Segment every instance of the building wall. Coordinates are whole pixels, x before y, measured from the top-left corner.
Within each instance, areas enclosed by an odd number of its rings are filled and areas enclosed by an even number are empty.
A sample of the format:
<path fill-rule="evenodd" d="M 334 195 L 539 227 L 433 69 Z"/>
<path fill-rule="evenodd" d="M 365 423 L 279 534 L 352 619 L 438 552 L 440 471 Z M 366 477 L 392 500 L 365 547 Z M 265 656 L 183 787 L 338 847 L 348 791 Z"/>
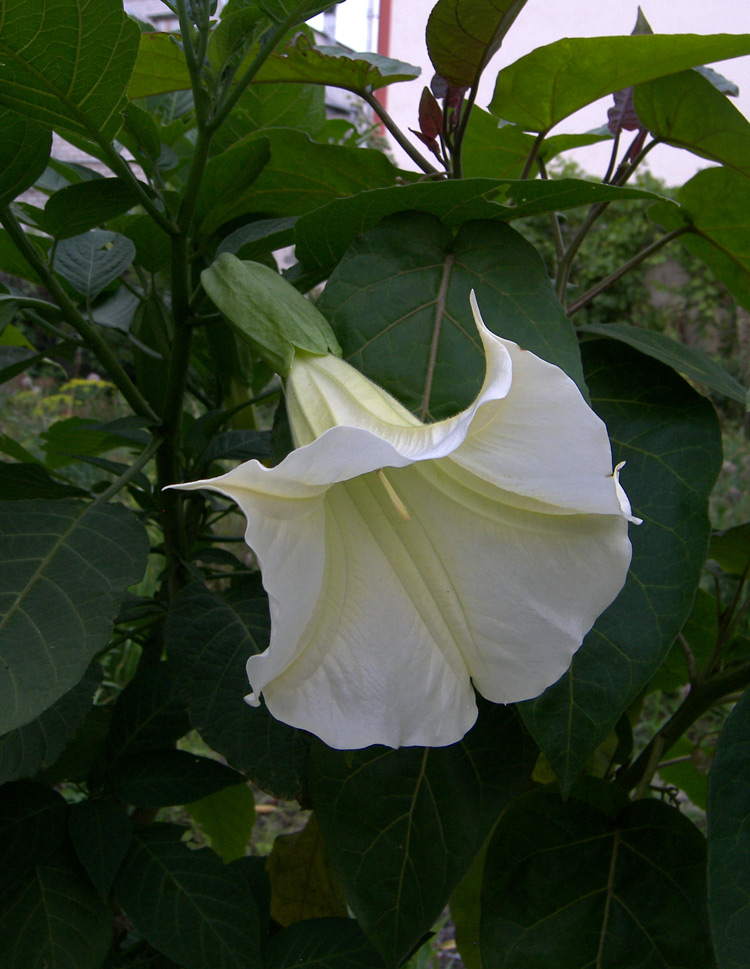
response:
<path fill-rule="evenodd" d="M 619 0 L 528 0 L 509 33 L 503 46 L 485 71 L 477 104 L 484 108 L 492 97 L 496 72 L 533 49 L 564 37 L 630 34 L 636 18 L 638 2 L 624 3 Z M 422 67 L 422 77 L 415 82 L 392 85 L 388 90 L 388 110 L 403 130 L 417 127 L 417 110 L 422 87 L 429 83 L 433 70 L 426 50 L 425 27 L 434 0 L 381 0 L 381 4 L 390 3 L 392 14 L 390 50 L 380 52 Z M 665 33 L 750 33 L 750 0 L 641 0 L 641 6 L 654 31 Z M 652 172 L 672 184 L 679 184 L 710 163 L 684 151 L 659 145 L 649 156 L 649 166 Z M 745 116 L 750 116 L 750 58 L 744 57 L 713 66 L 740 86 L 740 97 L 733 102 Z M 554 133 L 586 131 L 606 123 L 606 112 L 611 102 L 609 98 L 588 107 L 560 124 Z M 606 169 L 610 148 L 605 144 L 569 154 L 593 174 L 603 174 Z M 413 164 L 396 148 L 394 152 L 404 167 L 413 168 Z"/>

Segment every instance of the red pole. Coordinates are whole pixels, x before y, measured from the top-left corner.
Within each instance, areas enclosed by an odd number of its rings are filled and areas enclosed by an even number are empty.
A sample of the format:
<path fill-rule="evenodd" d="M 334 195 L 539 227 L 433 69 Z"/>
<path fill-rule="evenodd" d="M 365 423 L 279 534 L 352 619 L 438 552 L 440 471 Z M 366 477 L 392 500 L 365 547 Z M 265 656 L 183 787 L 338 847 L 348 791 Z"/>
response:
<path fill-rule="evenodd" d="M 377 53 L 384 56 L 390 56 L 391 34 L 392 6 L 392 0 L 380 0 L 379 7 L 378 37 L 377 46 Z M 387 87 L 383 87 L 376 92 L 376 96 L 383 106 L 387 107 Z"/>

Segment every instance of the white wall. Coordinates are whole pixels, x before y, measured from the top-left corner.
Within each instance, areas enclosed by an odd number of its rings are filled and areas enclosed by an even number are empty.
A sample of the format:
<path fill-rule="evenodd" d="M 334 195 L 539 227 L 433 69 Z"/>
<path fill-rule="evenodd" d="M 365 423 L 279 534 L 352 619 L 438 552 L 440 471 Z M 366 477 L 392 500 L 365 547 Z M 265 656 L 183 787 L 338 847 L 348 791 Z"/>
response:
<path fill-rule="evenodd" d="M 636 20 L 637 2 L 611 0 L 529 0 L 508 35 L 505 43 L 486 70 L 477 103 L 484 108 L 490 100 L 498 70 L 535 48 L 567 36 L 593 36 L 630 33 Z M 421 66 L 424 74 L 416 83 L 392 85 L 388 90 L 388 109 L 402 128 L 417 127 L 417 106 L 423 84 L 428 83 L 433 71 L 427 54 L 424 36 L 426 21 L 433 4 L 430 0 L 392 0 L 393 10 L 391 56 Z M 750 0 L 640 0 L 643 11 L 656 33 L 750 33 Z M 685 151 L 659 146 L 649 155 L 649 166 L 655 174 L 677 185 L 709 163 Z M 741 94 L 733 103 L 750 118 L 750 58 L 746 57 L 712 66 L 739 85 Z M 611 99 L 606 99 L 561 123 L 553 132 L 584 131 L 604 124 Z M 594 146 L 573 156 L 593 174 L 604 174 L 609 154 L 609 146 Z M 349 7 L 363 6 L 367 0 L 346 0 L 340 10 Z M 398 162 L 413 168 L 404 155 L 397 151 Z M 341 42 L 348 43 L 346 36 L 340 36 Z"/>

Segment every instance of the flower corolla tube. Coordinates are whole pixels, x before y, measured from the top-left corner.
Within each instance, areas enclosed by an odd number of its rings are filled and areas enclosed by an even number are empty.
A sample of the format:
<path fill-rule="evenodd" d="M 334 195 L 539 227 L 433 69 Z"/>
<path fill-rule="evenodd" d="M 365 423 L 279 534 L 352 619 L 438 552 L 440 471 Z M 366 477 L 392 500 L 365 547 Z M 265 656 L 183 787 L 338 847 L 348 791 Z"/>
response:
<path fill-rule="evenodd" d="M 219 477 L 179 485 L 187 489 L 209 488 L 235 500 L 247 519 L 246 540 L 258 558 L 270 603 L 272 627 L 269 648 L 247 660 L 251 704 L 262 695 L 273 717 L 315 734 L 334 749 L 359 748 L 374 744 L 442 746 L 461 740 L 478 716 L 473 687 L 491 702 L 510 703 L 536 697 L 564 673 L 590 627 L 623 587 L 631 556 L 627 521 L 635 521 L 612 460 L 607 431 L 565 372 L 487 330 L 472 295 L 472 308 L 486 357 L 486 377 L 477 399 L 456 417 L 424 425 L 389 394 L 338 357 L 297 353 L 286 382 L 286 403 L 296 449 L 274 468 L 250 461 Z"/>

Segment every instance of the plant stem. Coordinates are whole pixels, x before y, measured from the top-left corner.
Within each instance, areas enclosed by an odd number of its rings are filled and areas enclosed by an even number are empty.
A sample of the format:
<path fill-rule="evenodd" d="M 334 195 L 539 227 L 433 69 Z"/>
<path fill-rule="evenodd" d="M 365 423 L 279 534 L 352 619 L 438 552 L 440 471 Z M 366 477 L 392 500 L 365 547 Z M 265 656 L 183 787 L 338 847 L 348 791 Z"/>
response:
<path fill-rule="evenodd" d="M 154 435 L 133 464 L 124 471 L 106 490 L 99 494 L 93 503 L 92 507 L 104 503 L 116 494 L 136 476 L 149 462 L 163 444 L 163 438 Z"/>
<path fill-rule="evenodd" d="M 546 132 L 539 132 L 526 159 L 521 173 L 519 177 L 521 180 L 525 180 L 528 176 L 532 166 L 536 158 L 546 135 Z"/>
<path fill-rule="evenodd" d="M 616 270 L 600 281 L 578 299 L 571 303 L 567 308 L 567 315 L 571 316 L 590 302 L 602 292 L 612 285 L 643 261 L 647 259 L 673 240 L 689 230 L 689 226 L 682 226 L 666 234 L 639 252 Z"/>
<path fill-rule="evenodd" d="M 431 175 L 440 174 L 436 168 L 413 146 L 393 120 L 384 107 L 370 91 L 360 92 L 363 99 L 379 117 L 383 124 L 395 140 L 424 173 Z"/>
<path fill-rule="evenodd" d="M 6 207 L 0 210 L 0 220 L 20 253 L 32 267 L 61 310 L 65 320 L 85 341 L 107 372 L 110 378 L 136 414 L 146 417 L 154 423 L 158 423 L 158 417 L 133 383 L 114 353 L 97 329 L 88 322 L 65 292 L 52 272 L 41 259 L 38 252 L 26 235 L 10 209 Z"/>
<path fill-rule="evenodd" d="M 462 150 L 463 142 L 471 114 L 477 95 L 477 86 L 475 85 L 470 88 L 466 103 L 462 108 L 458 126 L 455 133 L 453 148 L 451 156 L 452 172 L 452 177 L 458 179 L 462 178 Z"/>
<path fill-rule="evenodd" d="M 750 684 L 750 661 L 734 668 L 693 684 L 688 695 L 680 706 L 631 765 L 620 774 L 617 783 L 628 792 L 635 787 L 636 798 L 641 796 L 647 789 L 662 757 L 702 714 L 721 703 L 727 697 Z"/>

